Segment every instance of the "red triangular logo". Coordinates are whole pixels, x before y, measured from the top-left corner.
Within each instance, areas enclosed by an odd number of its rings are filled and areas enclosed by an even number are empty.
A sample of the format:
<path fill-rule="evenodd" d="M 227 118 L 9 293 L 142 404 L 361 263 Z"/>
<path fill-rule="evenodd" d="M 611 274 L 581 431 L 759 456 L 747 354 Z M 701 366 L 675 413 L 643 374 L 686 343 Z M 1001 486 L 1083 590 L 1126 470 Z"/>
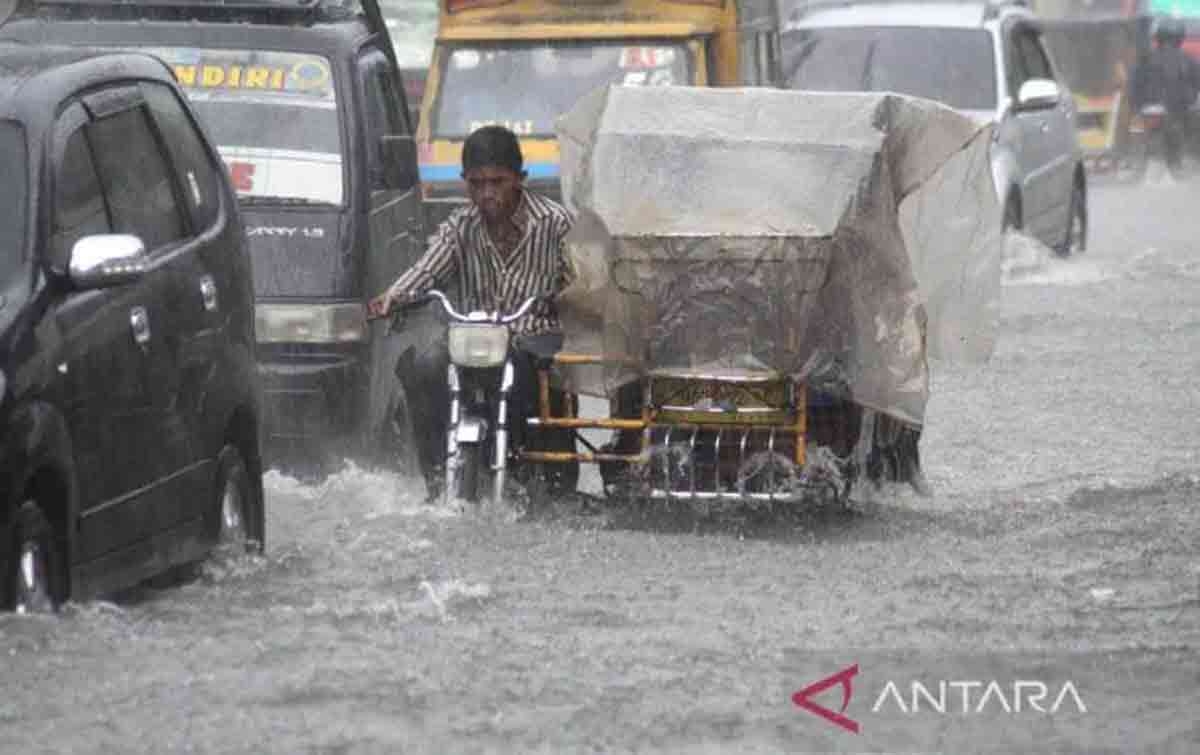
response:
<path fill-rule="evenodd" d="M 795 705 L 817 715 L 838 726 L 854 733 L 859 733 L 859 723 L 844 715 L 852 695 L 852 679 L 859 671 L 858 665 L 854 664 L 832 675 L 811 684 L 793 694 L 792 699 Z M 842 685 L 843 701 L 840 711 L 834 711 L 815 702 L 811 698 L 838 684 Z"/>

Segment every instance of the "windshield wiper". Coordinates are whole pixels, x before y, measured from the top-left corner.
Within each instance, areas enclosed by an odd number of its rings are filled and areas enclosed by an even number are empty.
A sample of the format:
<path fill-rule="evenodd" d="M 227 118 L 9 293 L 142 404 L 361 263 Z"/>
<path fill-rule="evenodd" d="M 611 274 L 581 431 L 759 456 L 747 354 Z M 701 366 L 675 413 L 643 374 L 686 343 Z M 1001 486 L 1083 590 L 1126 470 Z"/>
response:
<path fill-rule="evenodd" d="M 294 197 L 263 195 L 242 195 L 238 197 L 239 204 L 245 207 L 268 205 L 296 206 L 323 209 L 338 209 L 339 205 L 329 202 L 298 197 Z"/>
<path fill-rule="evenodd" d="M 865 58 L 861 81 L 861 89 L 864 91 L 875 91 L 873 81 L 875 77 L 873 64 L 879 42 L 877 39 L 870 42 Z"/>

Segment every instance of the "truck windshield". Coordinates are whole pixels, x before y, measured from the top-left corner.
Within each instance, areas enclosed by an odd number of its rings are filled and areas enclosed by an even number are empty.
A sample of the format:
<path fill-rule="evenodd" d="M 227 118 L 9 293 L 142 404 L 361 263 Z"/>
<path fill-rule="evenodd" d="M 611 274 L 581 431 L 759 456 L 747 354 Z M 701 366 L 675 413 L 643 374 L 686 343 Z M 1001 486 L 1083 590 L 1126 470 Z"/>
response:
<path fill-rule="evenodd" d="M 997 103 L 997 86 L 991 36 L 986 30 L 912 27 L 849 27 L 795 30 L 783 36 L 783 59 L 786 86 L 792 89 L 826 91 L 888 91 L 935 100 L 961 110 L 993 110 Z"/>
<path fill-rule="evenodd" d="M 5 289 L 21 268 L 24 252 L 27 215 L 26 211 L 28 174 L 24 136 L 21 126 L 13 121 L 0 120 L 0 164 L 5 167 L 4 173 L 7 177 L 0 182 L 0 287 Z"/>
<path fill-rule="evenodd" d="M 693 84 L 694 64 L 687 46 L 678 42 L 615 42 L 609 43 L 558 41 L 551 43 L 455 46 L 447 49 L 440 60 L 440 88 L 430 129 L 434 138 L 461 139 L 482 125 L 502 124 L 522 136 L 554 136 L 554 120 L 593 89 L 610 84 L 656 86 Z"/>
<path fill-rule="evenodd" d="M 289 52 L 185 48 L 158 48 L 149 50 L 170 64 L 231 172 L 235 189 L 243 203 L 259 202 L 342 205 L 345 193 L 336 89 L 331 65 L 325 57 Z"/>

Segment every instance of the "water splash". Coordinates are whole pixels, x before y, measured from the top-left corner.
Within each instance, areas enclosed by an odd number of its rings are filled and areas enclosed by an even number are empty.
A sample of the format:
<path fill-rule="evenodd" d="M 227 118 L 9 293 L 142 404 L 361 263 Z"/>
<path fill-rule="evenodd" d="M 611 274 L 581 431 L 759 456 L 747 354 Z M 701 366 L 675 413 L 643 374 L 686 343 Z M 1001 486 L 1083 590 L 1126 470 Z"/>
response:
<path fill-rule="evenodd" d="M 1116 278 L 1118 273 L 1095 261 L 1077 258 L 1066 259 L 1059 257 L 1048 247 L 1029 236 L 1017 233 L 1011 233 L 1006 237 L 1005 258 L 1002 268 L 1002 283 L 1007 286 L 1053 285 L 1060 286 L 1078 286 L 1091 285 Z"/>
<path fill-rule="evenodd" d="M 276 470 L 269 471 L 262 477 L 269 498 L 289 498 L 311 503 L 325 501 L 361 501 L 366 503 L 365 518 L 371 520 L 391 516 L 423 517 L 441 519 L 461 516 L 463 507 L 427 502 L 424 482 L 418 477 L 396 472 L 362 468 L 352 460 L 345 460 L 341 470 L 314 484 L 305 482 Z"/>
<path fill-rule="evenodd" d="M 438 582 L 422 581 L 419 586 L 424 596 L 424 600 L 418 602 L 417 607 L 424 609 L 421 613 L 428 613 L 431 608 L 433 616 L 444 622 L 452 620 L 451 610 L 456 606 L 472 602 L 478 604 L 491 597 L 492 593 L 490 586 L 483 584 L 472 584 L 456 579 Z"/>

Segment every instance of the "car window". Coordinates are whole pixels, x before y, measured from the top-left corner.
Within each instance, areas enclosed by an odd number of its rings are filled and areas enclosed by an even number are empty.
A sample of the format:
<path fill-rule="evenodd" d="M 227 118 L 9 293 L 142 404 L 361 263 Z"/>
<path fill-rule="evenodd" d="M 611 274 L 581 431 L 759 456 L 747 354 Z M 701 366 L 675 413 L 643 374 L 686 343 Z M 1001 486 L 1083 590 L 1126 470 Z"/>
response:
<path fill-rule="evenodd" d="M 1033 78 L 1049 79 L 1053 78 L 1048 60 L 1036 35 L 1028 31 L 1021 31 L 1016 38 L 1016 45 L 1022 71 L 1024 75 L 1020 83 Z"/>
<path fill-rule="evenodd" d="M 80 127 L 68 136 L 55 172 L 52 229 L 50 240 L 50 259 L 64 268 L 74 243 L 86 235 L 111 233 L 112 229 L 100 182 L 89 145 L 87 129 Z"/>
<path fill-rule="evenodd" d="M 26 205 L 28 193 L 28 182 L 26 144 L 22 127 L 14 121 L 0 120 L 0 165 L 5 166 L 4 176 L 0 188 L 0 286 L 7 287 L 22 266 L 25 243 Z"/>
<path fill-rule="evenodd" d="M 110 210 L 113 229 L 117 232 L 137 235 L 151 252 L 184 237 L 184 226 L 166 161 L 151 127 L 146 108 L 139 106 L 94 121 L 88 129 L 97 169 Z"/>
<path fill-rule="evenodd" d="M 198 233 L 212 226 L 218 215 L 220 199 L 220 186 L 217 167 L 205 146 L 197 127 L 171 87 L 158 83 L 144 82 L 141 86 L 145 99 L 171 156 L 182 195 L 188 208 L 194 233 Z"/>
<path fill-rule="evenodd" d="M 1011 33 L 1005 41 L 1005 52 L 1007 84 L 1010 96 L 1015 97 L 1021 85 L 1027 79 L 1017 44 L 1017 35 Z"/>

